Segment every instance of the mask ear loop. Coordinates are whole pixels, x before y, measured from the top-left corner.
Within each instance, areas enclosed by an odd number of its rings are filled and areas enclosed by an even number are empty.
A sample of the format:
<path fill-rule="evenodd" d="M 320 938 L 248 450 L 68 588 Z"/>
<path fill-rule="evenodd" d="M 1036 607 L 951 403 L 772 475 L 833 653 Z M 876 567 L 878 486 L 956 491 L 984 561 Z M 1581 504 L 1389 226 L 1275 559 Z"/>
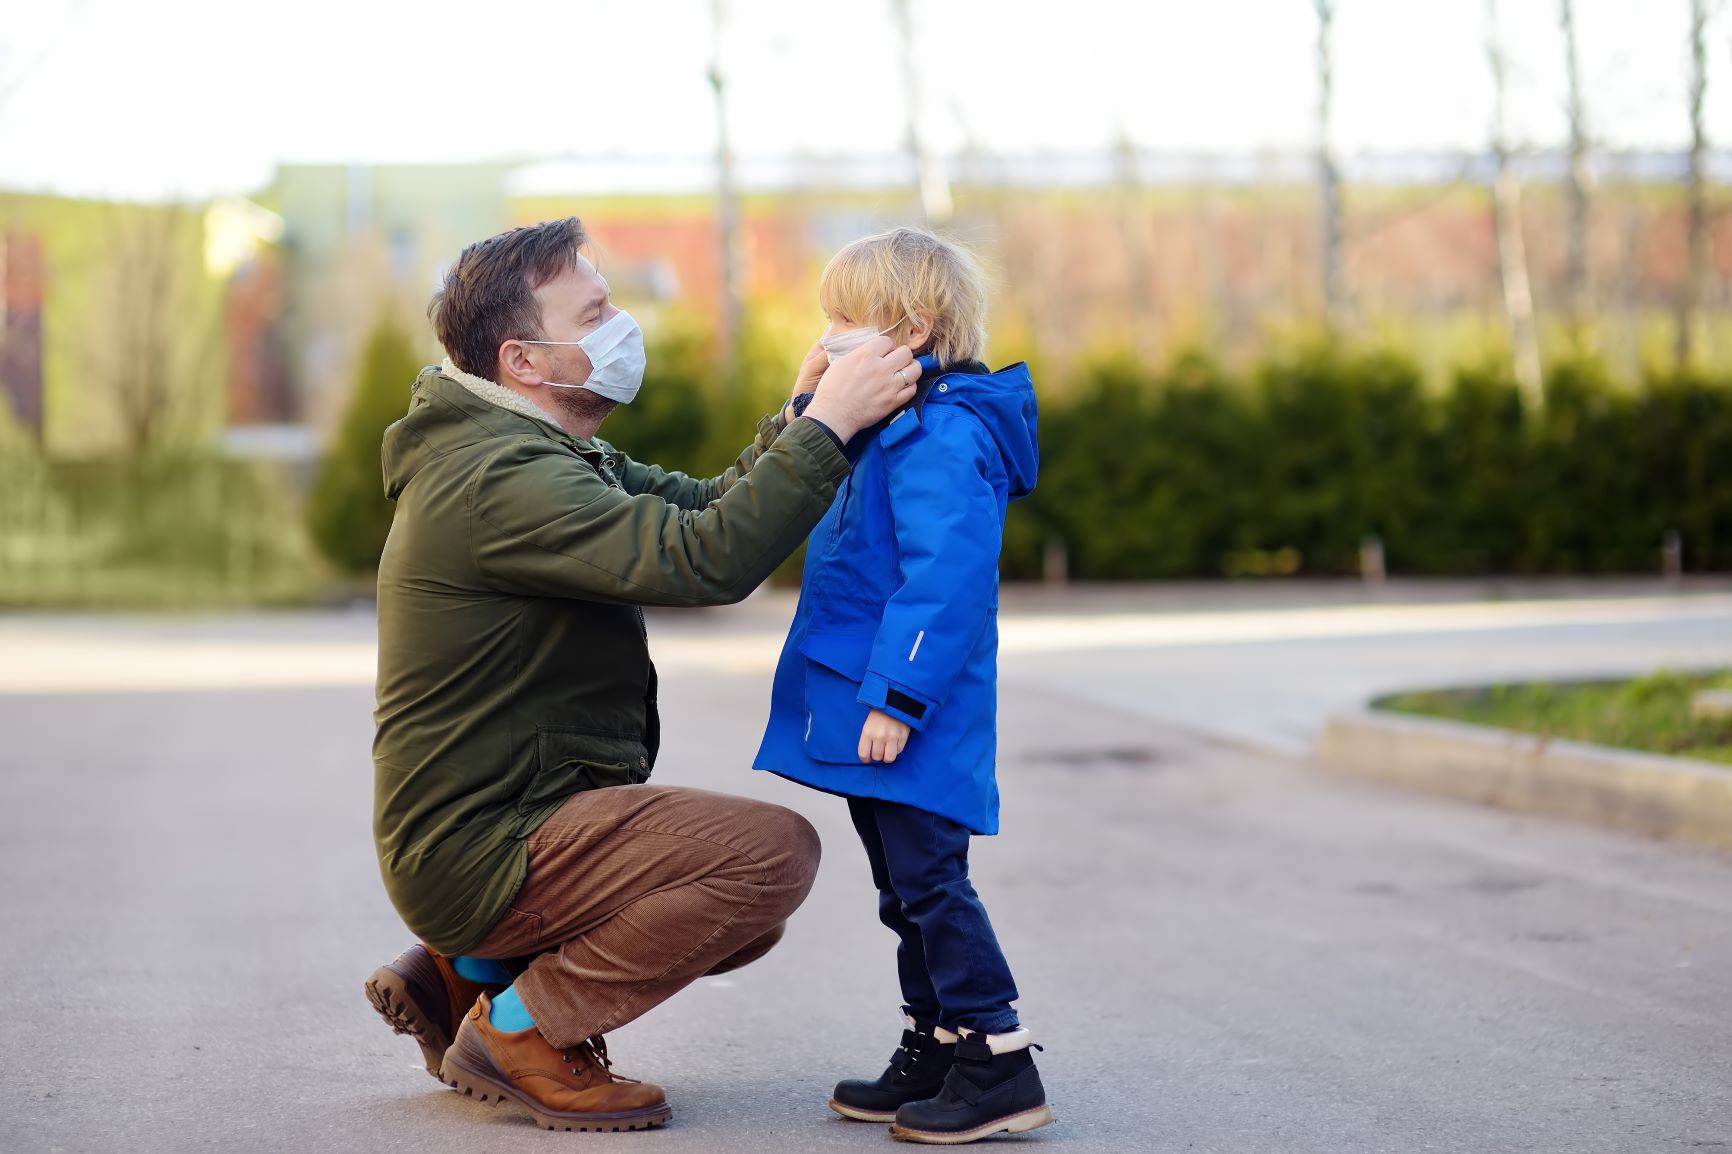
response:
<path fill-rule="evenodd" d="M 583 341 L 596 334 L 594 332 L 577 341 L 555 341 L 538 339 L 518 338 L 519 343 L 556 346 L 582 347 Z M 569 384 L 544 380 L 541 384 L 546 387 L 553 387 L 569 389 L 589 389 L 588 384 Z M 601 331 L 620 317 L 629 315 L 622 309 L 617 309 L 614 316 L 597 327 L 596 332 Z"/>
<path fill-rule="evenodd" d="M 580 346 L 582 341 L 554 341 L 523 338 L 518 338 L 520 344 L 528 344 L 573 347 Z M 571 389 L 581 389 L 587 387 L 583 385 L 575 385 L 556 382 L 544 379 L 540 384 L 544 387 L 553 387 Z"/>

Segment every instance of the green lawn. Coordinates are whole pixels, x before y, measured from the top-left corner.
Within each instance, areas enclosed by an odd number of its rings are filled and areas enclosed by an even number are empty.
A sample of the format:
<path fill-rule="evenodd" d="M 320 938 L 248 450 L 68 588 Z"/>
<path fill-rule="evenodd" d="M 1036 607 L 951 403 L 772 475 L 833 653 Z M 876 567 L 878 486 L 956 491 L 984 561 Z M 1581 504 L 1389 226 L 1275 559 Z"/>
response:
<path fill-rule="evenodd" d="M 1376 703 L 1382 709 L 1536 733 L 1544 736 L 1617 746 L 1732 765 L 1732 718 L 1696 719 L 1691 714 L 1692 694 L 1699 688 L 1732 688 L 1731 669 L 1696 675 L 1665 671 L 1633 680 L 1618 682 L 1510 684 L 1471 689 L 1416 692 L 1396 695 Z"/>

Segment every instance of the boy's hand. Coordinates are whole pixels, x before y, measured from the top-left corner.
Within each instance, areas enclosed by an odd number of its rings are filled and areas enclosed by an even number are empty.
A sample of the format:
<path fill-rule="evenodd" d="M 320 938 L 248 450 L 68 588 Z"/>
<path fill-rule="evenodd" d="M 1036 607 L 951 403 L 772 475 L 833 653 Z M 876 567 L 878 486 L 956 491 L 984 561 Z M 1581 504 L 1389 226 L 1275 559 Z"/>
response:
<path fill-rule="evenodd" d="M 792 399 L 806 393 L 814 392 L 829 363 L 828 357 L 823 348 L 821 342 L 815 342 L 805 355 L 790 394 L 790 401 L 785 407 L 783 413 L 784 424 L 790 423 L 794 418 Z"/>
<path fill-rule="evenodd" d="M 821 341 L 814 343 L 805 355 L 796 378 L 791 395 L 796 397 L 802 394 L 815 391 L 821 378 L 829 365 L 829 360 Z"/>
<path fill-rule="evenodd" d="M 898 720 L 874 708 L 870 713 L 863 728 L 858 749 L 859 758 L 863 762 L 893 763 L 907 744 L 910 727 Z"/>

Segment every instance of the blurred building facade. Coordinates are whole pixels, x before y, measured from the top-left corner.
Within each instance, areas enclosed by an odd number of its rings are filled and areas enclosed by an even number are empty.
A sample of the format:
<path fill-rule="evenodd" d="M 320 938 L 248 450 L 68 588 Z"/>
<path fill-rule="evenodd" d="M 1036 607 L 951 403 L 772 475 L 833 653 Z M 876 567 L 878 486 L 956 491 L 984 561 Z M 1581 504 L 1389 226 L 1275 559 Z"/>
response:
<path fill-rule="evenodd" d="M 43 434 L 43 280 L 41 236 L 18 229 L 0 234 L 0 391 L 17 422 L 38 439 Z"/>
<path fill-rule="evenodd" d="M 0 194 L 0 382 L 13 416 L 58 451 L 80 451 L 113 440 L 90 415 L 107 393 L 92 388 L 84 345 L 112 327 L 117 299 L 151 284 L 181 300 L 169 321 L 187 328 L 190 304 L 214 297 L 215 356 L 194 347 L 155 366 L 158 373 L 215 375 L 218 399 L 197 427 L 306 430 L 305 446 L 315 445 L 339 413 L 367 335 L 383 316 L 396 319 L 438 358 L 423 312 L 441 272 L 465 244 L 516 225 L 573 213 L 584 218 L 615 294 L 653 327 L 674 311 L 714 323 L 726 313 L 713 169 L 707 161 L 597 160 L 454 166 L 289 165 L 237 211 L 204 210 L 205 262 L 180 234 L 197 211 L 108 206 Z M 1129 154 L 954 158 L 947 166 L 953 215 L 936 226 L 978 248 L 993 278 L 993 357 L 1039 356 L 1051 382 L 1088 357 L 1123 352 L 1156 361 L 1195 347 L 1231 360 L 1314 322 L 1321 312 L 1317 217 L 1306 157 L 1179 157 Z M 1496 246 L 1484 159 L 1416 156 L 1368 159 L 1345 166 L 1345 271 L 1353 332 L 1393 340 L 1432 366 L 1500 350 L 1502 319 Z M 921 218 L 911 162 L 889 158 L 746 160 L 738 166 L 740 294 L 750 306 L 775 300 L 821 324 L 813 296 L 818 269 L 836 248 L 864 232 Z M 1585 271 L 1598 351 L 1631 376 L 1670 342 L 1664 327 L 1687 275 L 1686 207 L 1673 156 L 1600 156 Z M 1561 157 L 1526 157 L 1523 226 L 1537 307 L 1561 342 L 1570 275 Z M 1708 307 L 1725 319 L 1732 273 L 1732 220 L 1713 216 Z M 219 261 L 211 258 L 210 233 L 264 213 L 276 223 Z M 157 253 L 149 266 L 105 286 L 103 269 L 122 251 Z M 1732 361 L 1732 331 L 1712 351 Z M 1712 169 L 1724 177 L 1732 161 L 1716 155 Z"/>

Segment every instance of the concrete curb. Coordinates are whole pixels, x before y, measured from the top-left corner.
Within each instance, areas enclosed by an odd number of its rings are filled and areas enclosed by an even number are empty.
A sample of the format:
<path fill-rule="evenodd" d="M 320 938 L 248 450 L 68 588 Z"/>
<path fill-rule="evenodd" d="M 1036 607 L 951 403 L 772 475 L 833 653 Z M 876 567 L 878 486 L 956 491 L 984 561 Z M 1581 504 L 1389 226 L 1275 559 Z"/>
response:
<path fill-rule="evenodd" d="M 1455 722 L 1366 709 L 1330 718 L 1318 744 L 1318 761 L 1333 771 L 1513 810 L 1568 818 L 1635 833 L 1732 850 L 1732 768 Z"/>

